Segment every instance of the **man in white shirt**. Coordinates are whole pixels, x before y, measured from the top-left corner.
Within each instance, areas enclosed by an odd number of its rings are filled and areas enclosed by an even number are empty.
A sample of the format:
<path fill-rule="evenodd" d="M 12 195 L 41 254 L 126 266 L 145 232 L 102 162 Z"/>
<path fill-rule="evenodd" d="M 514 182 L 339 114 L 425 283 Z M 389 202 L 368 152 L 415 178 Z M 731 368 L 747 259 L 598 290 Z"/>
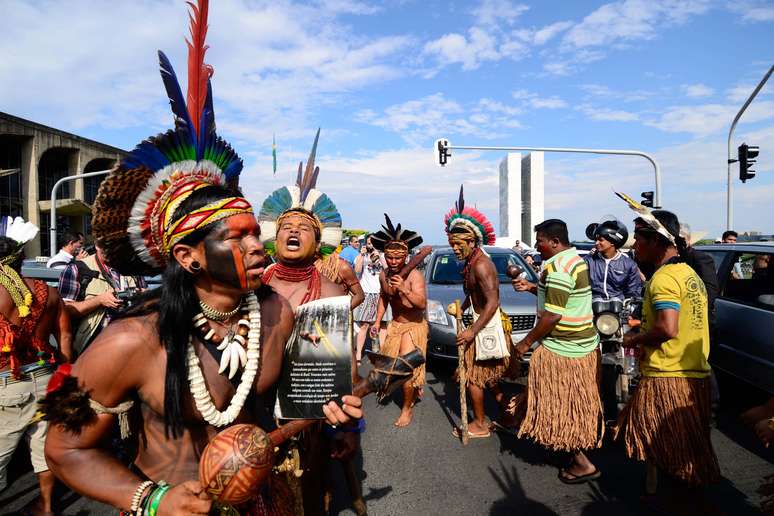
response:
<path fill-rule="evenodd" d="M 68 264 L 77 259 L 82 260 L 89 256 L 83 249 L 84 241 L 84 235 L 79 232 L 64 232 L 61 239 L 62 244 L 59 251 L 47 261 L 47 268 L 58 269 L 64 269 Z"/>

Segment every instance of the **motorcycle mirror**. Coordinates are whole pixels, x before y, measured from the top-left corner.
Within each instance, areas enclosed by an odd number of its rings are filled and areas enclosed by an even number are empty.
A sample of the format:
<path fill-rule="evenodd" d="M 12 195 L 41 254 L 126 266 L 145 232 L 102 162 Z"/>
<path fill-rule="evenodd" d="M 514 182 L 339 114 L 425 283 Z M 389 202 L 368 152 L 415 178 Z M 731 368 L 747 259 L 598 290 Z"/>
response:
<path fill-rule="evenodd" d="M 591 223 L 586 227 L 585 232 L 586 237 L 591 241 L 595 241 L 596 239 L 595 234 L 596 230 L 599 225 L 598 223 Z"/>

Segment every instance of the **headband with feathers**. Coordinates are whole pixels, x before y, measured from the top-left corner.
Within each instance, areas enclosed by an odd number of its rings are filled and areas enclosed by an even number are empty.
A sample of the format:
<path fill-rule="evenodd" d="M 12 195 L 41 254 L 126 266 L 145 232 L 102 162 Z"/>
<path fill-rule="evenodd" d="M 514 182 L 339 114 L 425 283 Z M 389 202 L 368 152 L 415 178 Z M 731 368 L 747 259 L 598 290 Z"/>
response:
<path fill-rule="evenodd" d="M 154 274 L 162 270 L 169 258 L 170 228 L 182 232 L 170 237 L 174 239 L 234 214 L 250 212 L 249 203 L 237 195 L 224 206 L 213 207 L 207 212 L 189 214 L 189 220 L 172 220 L 176 208 L 195 190 L 210 185 L 222 185 L 236 190 L 243 163 L 231 146 L 216 134 L 211 83 L 213 68 L 205 64 L 208 0 L 197 0 L 195 4 L 189 1 L 190 40 L 186 40 L 188 51 L 188 82 L 187 101 L 183 95 L 172 65 L 164 53 L 158 52 L 160 71 L 174 117 L 174 129 L 149 138 L 138 144 L 101 184 L 93 208 L 93 232 L 111 265 L 125 275 Z"/>
<path fill-rule="evenodd" d="M 342 235 L 342 221 L 341 216 L 332 200 L 324 193 L 317 189 L 317 181 L 319 174 L 319 167 L 315 165 L 315 161 L 320 131 L 319 127 L 305 168 L 302 162 L 299 163 L 296 184 L 282 187 L 274 191 L 264 200 L 259 213 L 258 218 L 261 229 L 261 237 L 270 252 L 273 248 L 277 230 L 277 221 L 286 213 L 296 211 L 309 215 L 317 224 L 321 243 L 321 253 L 327 256 L 339 245 Z"/>
<path fill-rule="evenodd" d="M 371 237 L 374 247 L 380 251 L 384 251 L 391 243 L 402 243 L 409 251 L 420 245 L 423 241 L 422 237 L 414 231 L 402 228 L 401 224 L 394 226 L 389 216 L 385 213 L 384 215 L 386 224 L 382 226 L 381 230 L 371 235 Z"/>
<path fill-rule="evenodd" d="M 458 200 L 455 204 L 455 207 L 447 213 L 444 220 L 445 230 L 447 234 L 454 232 L 464 231 L 475 235 L 479 245 L 494 245 L 496 238 L 493 226 L 486 216 L 476 209 L 465 205 L 463 186 L 461 186 Z"/>

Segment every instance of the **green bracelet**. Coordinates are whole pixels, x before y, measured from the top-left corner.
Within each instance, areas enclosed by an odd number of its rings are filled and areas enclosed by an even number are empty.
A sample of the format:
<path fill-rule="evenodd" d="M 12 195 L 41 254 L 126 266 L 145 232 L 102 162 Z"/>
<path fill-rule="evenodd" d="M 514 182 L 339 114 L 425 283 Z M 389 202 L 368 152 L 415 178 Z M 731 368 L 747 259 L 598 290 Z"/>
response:
<path fill-rule="evenodd" d="M 147 512 L 148 516 L 156 516 L 160 503 L 166 492 L 172 487 L 168 484 L 164 483 L 165 484 L 160 484 L 158 489 L 154 493 L 151 499 L 149 508 Z"/>

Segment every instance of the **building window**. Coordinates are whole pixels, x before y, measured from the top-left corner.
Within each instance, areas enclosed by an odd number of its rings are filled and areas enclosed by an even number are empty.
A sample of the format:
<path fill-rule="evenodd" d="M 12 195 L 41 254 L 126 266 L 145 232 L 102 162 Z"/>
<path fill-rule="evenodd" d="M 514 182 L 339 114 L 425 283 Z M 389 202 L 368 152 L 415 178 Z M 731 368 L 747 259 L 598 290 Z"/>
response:
<path fill-rule="evenodd" d="M 39 200 L 50 200 L 53 187 L 57 181 L 69 175 L 70 156 L 74 151 L 73 149 L 59 148 L 55 148 L 45 151 L 39 162 L 38 169 Z M 61 199 L 70 198 L 70 182 L 64 182 L 57 191 L 57 198 Z"/>
<path fill-rule="evenodd" d="M 21 184 L 21 163 L 22 147 L 25 141 L 25 138 L 8 135 L 2 135 L 0 138 L 0 215 L 13 216 L 23 216 L 23 204 Z"/>

